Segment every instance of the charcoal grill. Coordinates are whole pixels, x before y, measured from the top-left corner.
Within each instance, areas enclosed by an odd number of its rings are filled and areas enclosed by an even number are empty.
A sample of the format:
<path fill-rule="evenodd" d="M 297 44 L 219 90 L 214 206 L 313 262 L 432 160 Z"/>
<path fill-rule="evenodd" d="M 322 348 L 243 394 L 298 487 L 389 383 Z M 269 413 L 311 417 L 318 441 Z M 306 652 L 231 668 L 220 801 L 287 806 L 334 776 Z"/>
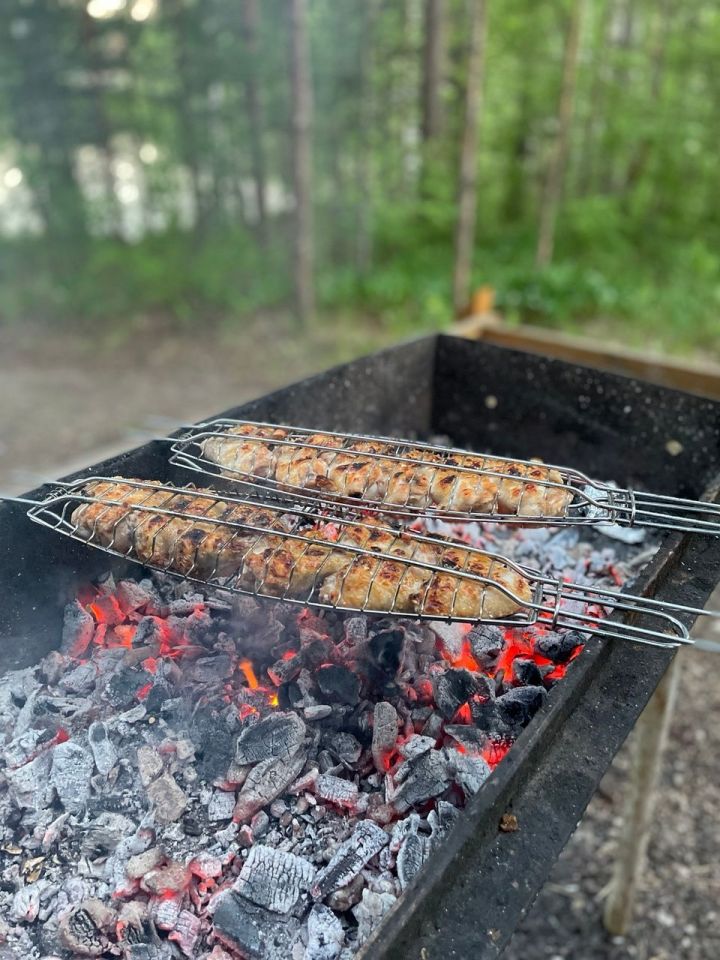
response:
<path fill-rule="evenodd" d="M 415 341 L 357 361 L 223 413 L 223 417 L 316 426 L 321 429 L 424 438 L 441 433 L 460 445 L 515 458 L 535 454 L 550 462 L 570 463 L 593 477 L 611 477 L 628 489 L 645 489 L 671 497 L 717 499 L 720 464 L 720 404 L 572 365 L 443 335 Z M 672 651 L 596 640 L 587 647 L 465 813 L 441 849 L 388 916 L 362 955 L 368 958 L 496 957 L 502 950 L 575 827 L 601 777 L 672 659 Z M 0 581 L 4 586 L 0 617 L 0 670 L 33 663 L 58 644 L 63 606 L 84 582 L 109 568 L 122 575 L 128 565 L 29 522 L 22 504 L 1 503 Z M 720 567 L 719 540 L 668 533 L 653 559 L 631 586 L 633 593 L 688 606 L 702 606 L 715 585 Z M 122 476 L 185 483 L 186 472 L 167 461 L 167 445 L 156 441 L 66 478 L 69 482 L 93 475 Z M 498 822 L 505 811 L 514 812 L 521 829 L 512 833 L 498 832 Z M 25 495 L 37 501 L 49 492 L 43 488 Z M 679 613 L 687 627 L 693 617 Z"/>

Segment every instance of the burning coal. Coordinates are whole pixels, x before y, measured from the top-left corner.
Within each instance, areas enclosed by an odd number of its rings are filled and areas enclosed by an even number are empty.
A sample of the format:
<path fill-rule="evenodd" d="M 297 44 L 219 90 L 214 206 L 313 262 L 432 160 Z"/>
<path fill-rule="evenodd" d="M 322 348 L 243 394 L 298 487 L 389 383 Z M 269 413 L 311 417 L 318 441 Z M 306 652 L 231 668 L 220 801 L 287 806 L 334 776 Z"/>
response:
<path fill-rule="evenodd" d="M 13 956 L 119 956 L 133 960 L 180 957 L 322 960 L 351 956 L 368 938 L 447 834 L 468 798 L 479 790 L 581 651 L 584 637 L 539 623 L 529 628 L 436 624 L 361 616 L 317 615 L 294 606 L 181 591 L 171 579 L 114 581 L 111 577 L 83 591 L 66 609 L 60 648 L 34 667 L 0 679 L 0 734 L 4 741 L 0 771 L 0 940 Z M 580 538 L 576 530 L 555 531 L 507 531 L 503 550 L 521 561 L 548 557 L 554 573 L 605 586 L 626 580 L 632 564 Z M 492 533 L 475 528 L 473 542 L 489 546 Z"/>

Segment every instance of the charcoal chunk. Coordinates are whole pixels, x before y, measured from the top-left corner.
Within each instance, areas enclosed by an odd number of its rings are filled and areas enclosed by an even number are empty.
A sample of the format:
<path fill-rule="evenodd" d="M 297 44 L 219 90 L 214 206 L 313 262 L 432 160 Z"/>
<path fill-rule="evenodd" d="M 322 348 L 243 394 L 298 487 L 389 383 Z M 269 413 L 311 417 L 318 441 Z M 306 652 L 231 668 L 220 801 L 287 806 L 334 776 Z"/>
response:
<path fill-rule="evenodd" d="M 373 660 L 372 665 L 375 669 L 371 670 L 372 678 L 378 682 L 385 682 L 395 677 L 399 668 L 405 636 L 404 630 L 398 628 L 383 629 L 372 636 L 368 645 Z"/>
<path fill-rule="evenodd" d="M 318 669 L 316 679 L 324 700 L 330 703 L 334 702 L 354 706 L 359 702 L 359 693 L 360 685 L 359 678 L 347 668 L 339 665 L 328 664 Z"/>
<path fill-rule="evenodd" d="M 233 758 L 235 750 L 234 738 L 227 733 L 223 715 L 211 705 L 200 705 L 193 713 L 191 731 L 191 737 L 196 747 L 197 769 L 201 777 L 209 782 L 224 777 Z"/>
<path fill-rule="evenodd" d="M 293 656 L 286 659 L 282 658 L 268 668 L 268 675 L 276 686 L 288 683 L 295 679 L 299 674 L 302 667 L 302 659 L 298 656 Z"/>
<path fill-rule="evenodd" d="M 219 895 L 215 903 L 213 914 L 213 931 L 217 939 L 222 943 L 249 960 L 264 960 L 271 957 L 278 958 L 291 956 L 291 944 L 299 927 L 299 922 L 292 917 L 284 917 L 250 901 L 233 890 L 228 890 Z"/>
<path fill-rule="evenodd" d="M 452 776 L 454 781 L 460 785 L 467 797 L 475 794 L 490 775 L 491 769 L 485 760 L 481 757 L 455 751 L 452 761 Z"/>
<path fill-rule="evenodd" d="M 446 790 L 451 781 L 447 755 L 444 750 L 430 750 L 404 765 L 408 772 L 403 781 L 391 800 L 392 804 L 398 812 L 403 813 L 412 807 L 441 794 Z"/>
<path fill-rule="evenodd" d="M 353 913 L 358 923 L 358 942 L 362 944 L 370 937 L 385 915 L 395 903 L 397 898 L 391 893 L 378 893 L 366 889 L 359 904 L 353 908 Z"/>
<path fill-rule="evenodd" d="M 440 800 L 436 805 L 435 809 L 430 811 L 427 818 L 431 830 L 430 837 L 430 844 L 432 848 L 439 846 L 452 829 L 460 816 L 460 811 L 449 802 Z"/>
<path fill-rule="evenodd" d="M 106 933 L 111 927 L 114 920 L 114 913 L 98 900 L 90 899 L 82 902 L 71 911 L 59 924 L 58 932 L 61 943 L 76 956 L 98 957 L 108 949 L 109 943 Z"/>
<path fill-rule="evenodd" d="M 417 734 L 413 734 L 399 746 L 398 751 L 403 758 L 408 759 L 412 759 L 434 748 L 436 744 L 436 738 Z"/>
<path fill-rule="evenodd" d="M 487 733 L 498 729 L 502 724 L 498 716 L 497 701 L 493 699 L 472 698 L 470 702 L 470 709 L 473 725 L 480 731 Z"/>
<path fill-rule="evenodd" d="M 242 765 L 255 763 L 276 757 L 288 759 L 295 754 L 302 743 L 306 732 L 305 724 L 296 713 L 274 712 L 256 723 L 245 727 L 238 738 L 235 758 L 237 763 Z"/>
<path fill-rule="evenodd" d="M 483 731 L 471 726 L 463 724 L 445 726 L 445 733 L 463 747 L 471 752 L 479 753 L 488 740 L 487 734 Z"/>
<path fill-rule="evenodd" d="M 534 687 L 521 687 L 513 689 L 504 694 L 495 701 L 499 716 L 509 725 L 516 728 L 524 726 L 535 714 L 545 701 L 547 694 L 543 687 L 532 686 Z"/>
<path fill-rule="evenodd" d="M 380 701 L 375 705 L 373 719 L 372 755 L 375 766 L 378 771 L 384 773 L 388 768 L 388 761 L 396 743 L 398 731 L 398 713 L 390 702 Z"/>
<path fill-rule="evenodd" d="M 344 930 L 341 922 L 332 910 L 322 904 L 315 904 L 308 917 L 308 941 L 303 960 L 336 960 L 340 953 L 344 942 Z"/>
<path fill-rule="evenodd" d="M 506 643 L 503 628 L 489 624 L 480 624 L 473 628 L 467 636 L 469 642 L 472 655 L 481 669 L 490 671 L 495 668 L 500 655 L 505 647 Z"/>
<path fill-rule="evenodd" d="M 576 630 L 562 633 L 549 632 L 537 638 L 536 647 L 538 653 L 556 663 L 566 663 L 570 658 L 577 647 L 585 642 L 585 636 Z"/>
<path fill-rule="evenodd" d="M 396 868 L 401 887 L 404 890 L 419 872 L 430 853 L 430 837 L 419 834 L 420 818 L 416 813 L 406 819 L 407 824 L 396 858 Z"/>
<path fill-rule="evenodd" d="M 234 885 L 236 891 L 254 903 L 280 914 L 286 914 L 291 911 L 302 894 L 308 890 L 312 884 L 316 871 L 312 864 L 304 858 L 263 845 L 255 845 L 251 850 Z"/>
<path fill-rule="evenodd" d="M 436 705 L 446 719 L 452 719 L 460 707 L 476 695 L 488 697 L 490 692 L 486 678 L 479 674 L 471 672 L 463 668 L 449 668 L 434 678 L 433 689 Z"/>
<path fill-rule="evenodd" d="M 362 751 L 362 747 L 359 741 L 352 734 L 345 732 L 337 732 L 325 738 L 327 748 L 340 760 L 346 764 L 351 765 L 357 762 Z"/>
<path fill-rule="evenodd" d="M 117 750 L 110 739 L 106 725 L 101 720 L 90 725 L 88 732 L 88 740 L 93 756 L 96 768 L 100 774 L 107 776 L 115 764 L 118 758 Z"/>
<path fill-rule="evenodd" d="M 169 772 L 164 772 L 147 787 L 147 796 L 153 806 L 155 816 L 160 823 L 168 823 L 178 820 L 184 812 L 188 803 L 188 798 L 175 779 Z"/>
<path fill-rule="evenodd" d="M 325 773 L 318 776 L 315 788 L 317 795 L 333 805 L 352 810 L 356 808 L 358 800 L 358 789 L 355 783 L 330 774 Z"/>
<path fill-rule="evenodd" d="M 371 820 L 363 820 L 358 823 L 352 835 L 342 843 L 326 867 L 319 873 L 311 890 L 312 897 L 317 900 L 324 899 L 327 895 L 348 885 L 367 863 L 389 843 L 389 836 Z"/>
<path fill-rule="evenodd" d="M 95 620 L 76 599 L 65 607 L 62 633 L 61 648 L 62 653 L 79 657 L 85 652 L 93 637 L 95 629 Z"/>
<path fill-rule="evenodd" d="M 94 767 L 94 761 L 92 755 L 78 744 L 68 741 L 54 747 L 50 779 L 64 808 L 76 812 L 82 809 L 91 793 L 91 779 Z"/>
<path fill-rule="evenodd" d="M 543 675 L 539 667 L 533 660 L 521 658 L 516 658 L 513 663 L 513 673 L 517 683 L 526 686 L 543 686 Z"/>
<path fill-rule="evenodd" d="M 299 775 L 305 763 L 306 755 L 301 749 L 292 758 L 275 757 L 257 764 L 248 775 L 236 802 L 233 818 L 236 822 L 243 822 L 252 818 L 254 814 L 281 794 Z"/>

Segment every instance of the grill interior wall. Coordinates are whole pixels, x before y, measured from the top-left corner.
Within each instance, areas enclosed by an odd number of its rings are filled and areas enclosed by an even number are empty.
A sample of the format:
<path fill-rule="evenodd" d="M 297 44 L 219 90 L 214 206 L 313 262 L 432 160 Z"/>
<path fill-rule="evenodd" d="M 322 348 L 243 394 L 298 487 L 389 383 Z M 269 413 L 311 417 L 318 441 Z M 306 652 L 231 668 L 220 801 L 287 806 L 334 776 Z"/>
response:
<path fill-rule="evenodd" d="M 438 338 L 434 388 L 433 429 L 452 438 L 456 444 L 516 457 L 538 456 L 551 463 L 572 466 L 599 480 L 611 479 L 620 485 L 683 497 L 699 497 L 720 470 L 720 407 L 717 402 L 583 367 L 481 343 L 443 336 Z"/>

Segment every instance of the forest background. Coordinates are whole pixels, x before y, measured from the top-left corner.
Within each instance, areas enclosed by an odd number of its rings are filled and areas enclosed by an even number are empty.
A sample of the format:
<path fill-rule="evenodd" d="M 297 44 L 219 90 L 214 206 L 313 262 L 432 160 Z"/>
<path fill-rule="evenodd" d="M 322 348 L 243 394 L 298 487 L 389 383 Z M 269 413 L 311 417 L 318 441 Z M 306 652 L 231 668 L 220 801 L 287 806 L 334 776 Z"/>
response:
<path fill-rule="evenodd" d="M 330 323 L 337 337 L 350 330 L 395 337 L 445 327 L 483 283 L 494 288 L 497 306 L 508 321 L 570 327 L 669 350 L 720 355 L 720 168 L 716 160 L 720 122 L 720 8 L 706 0 L 253 0 L 4 0 L 0 48 L 0 326 L 11 328 L 28 323 L 129 336 L 136 329 L 243 331 L 285 316 L 290 333 Z"/>

